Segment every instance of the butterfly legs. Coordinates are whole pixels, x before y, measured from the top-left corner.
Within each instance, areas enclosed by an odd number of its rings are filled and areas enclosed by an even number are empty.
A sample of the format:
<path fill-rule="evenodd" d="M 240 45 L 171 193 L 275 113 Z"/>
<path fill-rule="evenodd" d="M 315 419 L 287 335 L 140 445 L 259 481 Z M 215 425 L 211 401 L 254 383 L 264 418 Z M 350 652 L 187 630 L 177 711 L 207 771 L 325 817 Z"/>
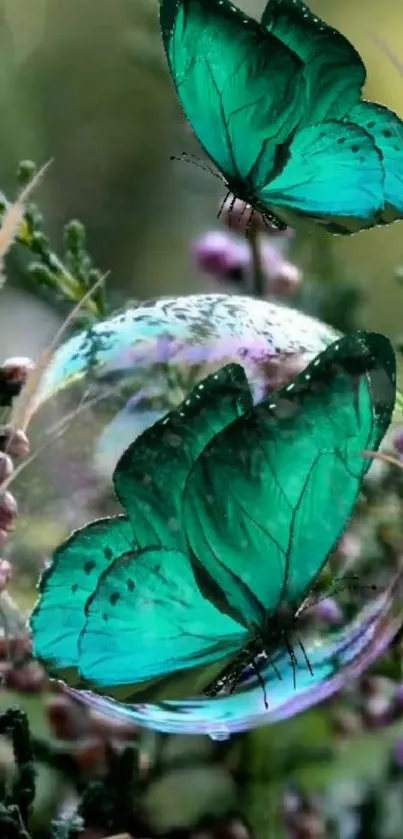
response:
<path fill-rule="evenodd" d="M 206 696 L 213 697 L 220 695 L 228 696 L 232 694 L 239 683 L 241 674 L 245 666 L 241 668 L 236 667 L 223 676 L 204 691 Z M 265 708 L 267 711 L 269 707 L 267 699 L 266 687 L 259 668 L 254 659 L 248 664 L 256 676 L 262 690 Z"/>
<path fill-rule="evenodd" d="M 298 660 L 294 648 L 290 642 L 286 634 L 284 634 L 284 641 L 285 647 L 289 657 L 292 670 L 293 674 L 293 687 L 296 691 L 296 673 L 298 665 Z M 306 664 L 308 669 L 311 676 L 313 676 L 313 670 L 308 657 L 304 646 L 301 640 L 298 637 L 298 645 L 303 655 Z"/>

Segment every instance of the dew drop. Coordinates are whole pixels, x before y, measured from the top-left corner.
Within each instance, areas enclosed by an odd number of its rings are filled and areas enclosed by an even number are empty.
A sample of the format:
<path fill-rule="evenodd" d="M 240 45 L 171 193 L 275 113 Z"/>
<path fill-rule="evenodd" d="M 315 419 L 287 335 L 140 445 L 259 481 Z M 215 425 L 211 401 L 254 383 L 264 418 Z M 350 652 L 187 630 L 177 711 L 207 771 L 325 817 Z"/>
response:
<path fill-rule="evenodd" d="M 208 732 L 208 736 L 214 741 L 225 741 L 230 739 L 230 734 L 228 729 L 224 726 L 220 726 L 220 727 L 212 731 Z"/>

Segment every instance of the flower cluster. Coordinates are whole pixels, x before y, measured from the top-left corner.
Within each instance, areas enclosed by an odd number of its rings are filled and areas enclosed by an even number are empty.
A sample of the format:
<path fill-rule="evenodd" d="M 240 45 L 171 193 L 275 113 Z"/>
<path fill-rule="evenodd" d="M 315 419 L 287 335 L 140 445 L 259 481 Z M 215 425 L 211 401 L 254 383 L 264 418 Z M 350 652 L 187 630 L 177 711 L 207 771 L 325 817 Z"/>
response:
<path fill-rule="evenodd" d="M 247 238 L 249 221 L 252 210 L 241 201 L 228 198 L 225 203 L 220 216 L 226 226 L 226 230 L 211 230 L 195 241 L 192 246 L 193 257 L 198 268 L 218 281 L 229 283 L 241 291 L 253 291 L 253 253 Z M 265 295 L 289 300 L 293 298 L 299 289 L 302 281 L 302 273 L 298 266 L 288 259 L 287 251 L 293 236 L 291 229 L 281 232 L 264 224 L 259 214 L 254 213 L 250 223 L 257 238 L 260 255 L 260 261 L 265 287 Z"/>

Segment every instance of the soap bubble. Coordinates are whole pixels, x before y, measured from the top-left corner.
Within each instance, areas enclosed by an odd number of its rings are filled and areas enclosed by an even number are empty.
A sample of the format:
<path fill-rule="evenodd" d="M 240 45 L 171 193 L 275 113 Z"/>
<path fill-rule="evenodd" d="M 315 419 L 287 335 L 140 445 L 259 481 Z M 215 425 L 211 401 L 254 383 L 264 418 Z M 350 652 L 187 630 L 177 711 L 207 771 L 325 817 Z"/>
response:
<path fill-rule="evenodd" d="M 83 525 L 91 518 L 121 512 L 112 492 L 111 477 L 119 457 L 134 439 L 184 398 L 197 381 L 230 361 L 237 361 L 243 365 L 250 381 L 255 400 L 259 400 L 285 378 L 290 378 L 314 356 L 335 339 L 335 332 L 331 328 L 299 312 L 277 304 L 242 296 L 212 294 L 159 299 L 142 303 L 74 336 L 57 350 L 37 393 L 29 433 L 33 452 L 41 450 L 15 481 L 21 512 L 14 547 L 20 557 L 38 551 L 37 561 L 41 563 L 73 528 Z"/>
<path fill-rule="evenodd" d="M 56 353 L 37 394 L 29 431 L 32 447 L 40 452 L 17 479 L 23 526 L 18 529 L 14 543 L 16 552 L 21 555 L 21 533 L 29 556 L 39 548 L 38 564 L 42 564 L 71 530 L 95 518 L 122 512 L 112 492 L 111 476 L 121 454 L 138 435 L 181 401 L 196 383 L 231 360 L 243 364 L 256 402 L 300 371 L 317 354 L 336 339 L 333 329 L 288 307 L 247 297 L 214 294 L 162 299 L 143 303 L 111 318 L 71 338 Z M 150 704 L 123 704 L 87 691 L 67 690 L 104 713 L 165 732 L 203 733 L 217 739 L 255 726 L 287 718 L 333 694 L 351 677 L 359 675 L 387 646 L 401 622 L 400 577 L 387 568 L 383 578 L 377 577 L 376 595 L 363 585 L 354 600 L 346 589 L 340 599 L 341 619 L 326 624 L 326 610 L 317 610 L 315 615 L 302 615 L 297 628 L 302 631 L 291 650 L 282 649 L 260 662 L 258 674 L 245 668 L 242 681 L 231 696 L 201 697 Z M 350 561 L 340 549 L 336 564 L 341 578 Z M 357 550 L 357 571 L 362 552 Z M 332 582 L 333 567 L 327 582 Z M 365 583 L 370 572 L 365 568 Z"/>

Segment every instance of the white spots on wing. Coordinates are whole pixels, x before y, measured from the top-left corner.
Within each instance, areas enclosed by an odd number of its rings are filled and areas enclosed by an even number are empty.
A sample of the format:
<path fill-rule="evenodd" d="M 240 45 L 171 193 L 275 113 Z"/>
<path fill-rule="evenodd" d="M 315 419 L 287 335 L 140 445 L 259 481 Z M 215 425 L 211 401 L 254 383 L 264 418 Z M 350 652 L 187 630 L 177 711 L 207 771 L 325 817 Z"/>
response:
<path fill-rule="evenodd" d="M 179 532 L 180 528 L 180 520 L 175 517 L 171 517 L 168 521 L 168 526 L 169 530 L 173 533 L 175 533 Z"/>
<path fill-rule="evenodd" d="M 180 447 L 182 444 L 182 439 L 179 434 L 172 433 L 168 433 L 164 435 L 164 442 L 165 444 L 170 446 L 176 448 Z"/>
<path fill-rule="evenodd" d="M 282 419 L 287 419 L 291 418 L 299 411 L 300 407 L 298 401 L 291 401 L 287 399 L 281 398 L 276 404 L 277 412 L 276 410 L 277 418 Z"/>

